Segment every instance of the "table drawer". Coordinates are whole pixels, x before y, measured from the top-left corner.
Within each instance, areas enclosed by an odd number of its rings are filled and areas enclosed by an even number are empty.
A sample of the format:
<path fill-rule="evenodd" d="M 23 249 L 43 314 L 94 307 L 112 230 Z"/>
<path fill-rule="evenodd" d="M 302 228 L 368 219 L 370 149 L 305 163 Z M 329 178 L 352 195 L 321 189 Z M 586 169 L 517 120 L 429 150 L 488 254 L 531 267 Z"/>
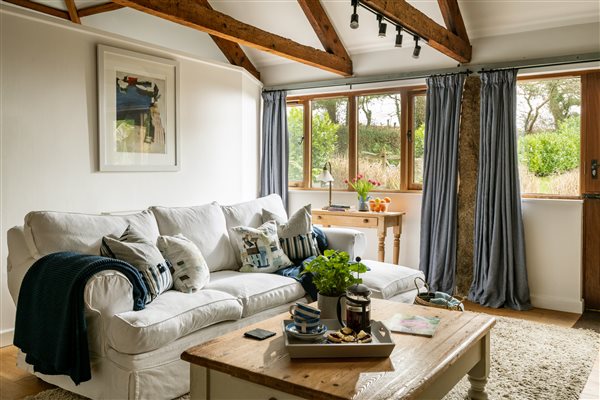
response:
<path fill-rule="evenodd" d="M 378 218 L 374 217 L 345 216 L 331 215 L 315 215 L 313 218 L 313 223 L 318 224 L 339 226 L 362 227 L 378 227 Z"/>

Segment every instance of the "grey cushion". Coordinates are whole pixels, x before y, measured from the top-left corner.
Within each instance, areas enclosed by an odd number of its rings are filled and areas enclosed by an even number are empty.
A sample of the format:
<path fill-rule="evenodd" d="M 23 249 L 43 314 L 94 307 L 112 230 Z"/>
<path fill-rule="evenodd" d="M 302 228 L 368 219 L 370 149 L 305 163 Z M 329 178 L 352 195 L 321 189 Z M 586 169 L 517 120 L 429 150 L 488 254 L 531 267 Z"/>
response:
<path fill-rule="evenodd" d="M 167 263 L 156 246 L 140 234 L 138 230 L 132 226 L 128 226 L 124 233 L 118 238 L 111 236 L 106 236 L 102 238 L 101 255 L 107 257 L 115 258 L 129 263 L 139 270 L 149 291 L 148 302 L 154 300 L 158 295 L 171 288 L 173 283 L 171 274 Z"/>

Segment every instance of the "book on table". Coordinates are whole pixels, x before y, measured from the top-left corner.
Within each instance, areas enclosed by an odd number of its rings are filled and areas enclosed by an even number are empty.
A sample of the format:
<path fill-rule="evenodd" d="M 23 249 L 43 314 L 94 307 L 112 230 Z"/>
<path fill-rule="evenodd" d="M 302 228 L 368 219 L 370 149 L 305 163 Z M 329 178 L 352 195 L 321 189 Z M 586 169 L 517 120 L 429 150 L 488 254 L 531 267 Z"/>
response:
<path fill-rule="evenodd" d="M 391 318 L 383 322 L 390 331 L 398 333 L 402 333 L 422 336 L 431 337 L 433 336 L 440 322 L 440 318 L 405 314 L 396 314 Z"/>

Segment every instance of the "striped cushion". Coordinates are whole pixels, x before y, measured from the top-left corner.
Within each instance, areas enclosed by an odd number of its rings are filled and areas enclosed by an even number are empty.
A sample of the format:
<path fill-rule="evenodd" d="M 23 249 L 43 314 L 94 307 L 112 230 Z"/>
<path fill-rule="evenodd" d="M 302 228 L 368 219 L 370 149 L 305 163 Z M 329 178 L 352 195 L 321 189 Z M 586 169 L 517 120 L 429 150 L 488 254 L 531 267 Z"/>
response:
<path fill-rule="evenodd" d="M 302 261 L 309 257 L 321 255 L 317 244 L 316 238 L 312 232 L 288 238 L 280 238 L 281 247 L 286 255 L 293 261 Z"/>
<path fill-rule="evenodd" d="M 101 255 L 107 257 L 118 259 L 129 263 L 135 267 L 140 271 L 148 290 L 149 294 L 147 301 L 149 303 L 162 293 L 172 287 L 173 281 L 168 262 L 164 259 L 159 250 L 154 244 L 144 237 L 134 228 L 130 224 L 120 238 L 105 236 L 102 238 Z"/>

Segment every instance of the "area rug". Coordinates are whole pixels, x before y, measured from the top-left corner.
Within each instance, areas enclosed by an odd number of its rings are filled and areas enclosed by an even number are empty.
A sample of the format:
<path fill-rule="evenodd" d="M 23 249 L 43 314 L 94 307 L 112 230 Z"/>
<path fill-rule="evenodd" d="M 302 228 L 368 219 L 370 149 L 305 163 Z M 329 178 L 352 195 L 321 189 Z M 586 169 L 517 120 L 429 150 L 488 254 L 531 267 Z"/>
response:
<path fill-rule="evenodd" d="M 566 328 L 503 317 L 497 317 L 497 323 L 492 331 L 491 342 L 491 371 L 486 389 L 490 399 L 549 400 L 577 400 L 586 383 L 600 348 L 600 334 L 589 330 Z M 26 398 L 26 400 L 81 400 L 85 398 L 61 389 L 51 389 Z M 467 399 L 469 381 L 465 377 L 443 400 L 460 400 Z M 182 396 L 176 400 L 186 400 L 189 396 Z"/>

